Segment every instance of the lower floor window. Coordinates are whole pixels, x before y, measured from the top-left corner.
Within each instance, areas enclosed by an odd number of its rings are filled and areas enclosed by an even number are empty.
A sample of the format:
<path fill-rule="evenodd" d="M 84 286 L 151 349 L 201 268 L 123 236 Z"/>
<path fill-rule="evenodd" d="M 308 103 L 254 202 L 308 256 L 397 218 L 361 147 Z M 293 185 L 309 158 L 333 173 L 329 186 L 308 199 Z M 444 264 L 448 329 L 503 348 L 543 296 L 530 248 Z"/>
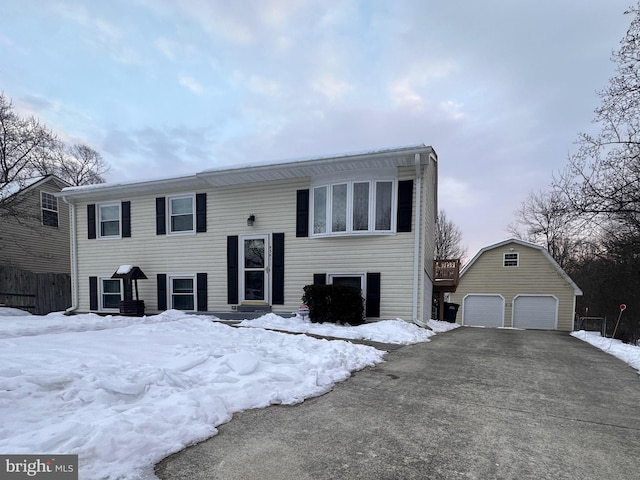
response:
<path fill-rule="evenodd" d="M 120 303 L 122 299 L 122 281 L 119 279 L 109 279 L 101 279 L 101 310 L 106 310 L 119 309 Z"/>
<path fill-rule="evenodd" d="M 365 285 L 364 284 L 365 274 L 328 274 L 328 283 L 335 285 L 343 285 L 355 287 L 360 289 L 364 292 Z"/>
<path fill-rule="evenodd" d="M 171 309 L 191 311 L 195 310 L 195 294 L 194 277 L 171 277 L 170 282 L 171 294 Z"/>

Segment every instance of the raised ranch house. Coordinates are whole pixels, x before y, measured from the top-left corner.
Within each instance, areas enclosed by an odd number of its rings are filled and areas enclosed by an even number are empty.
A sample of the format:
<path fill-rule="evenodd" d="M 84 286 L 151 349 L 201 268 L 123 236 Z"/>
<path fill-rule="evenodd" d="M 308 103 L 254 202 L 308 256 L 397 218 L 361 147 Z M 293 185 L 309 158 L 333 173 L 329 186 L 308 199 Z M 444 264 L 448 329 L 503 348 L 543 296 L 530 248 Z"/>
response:
<path fill-rule="evenodd" d="M 583 295 L 581 290 L 542 246 L 516 239 L 509 239 L 481 249 L 462 270 L 456 292 L 451 295 L 451 302 L 461 305 L 457 315 L 459 323 L 472 326 L 501 327 L 572 331 L 575 313 L 576 296 Z"/>
<path fill-rule="evenodd" d="M 123 265 L 135 266 L 147 277 L 138 281 L 140 299 L 145 301 L 147 313 L 172 309 L 228 315 L 234 312 L 268 311 L 295 312 L 300 305 L 304 286 L 311 283 L 348 284 L 362 288 L 368 318 L 401 318 L 411 321 L 427 321 L 431 316 L 434 236 L 437 207 L 437 155 L 431 146 L 418 145 L 405 147 L 279 163 L 217 169 L 175 178 L 128 183 L 66 188 L 60 195 L 70 205 L 73 311 L 117 312 L 120 300 L 131 297 L 130 281 L 112 276 Z"/>
<path fill-rule="evenodd" d="M 70 184 L 54 175 L 47 175 L 27 180 L 21 183 L 9 184 L 4 187 L 3 192 L 8 194 L 0 202 L 0 304 L 21 308 L 32 313 L 45 314 L 55 310 L 63 310 L 70 305 L 70 264 L 69 207 L 55 195 Z"/>

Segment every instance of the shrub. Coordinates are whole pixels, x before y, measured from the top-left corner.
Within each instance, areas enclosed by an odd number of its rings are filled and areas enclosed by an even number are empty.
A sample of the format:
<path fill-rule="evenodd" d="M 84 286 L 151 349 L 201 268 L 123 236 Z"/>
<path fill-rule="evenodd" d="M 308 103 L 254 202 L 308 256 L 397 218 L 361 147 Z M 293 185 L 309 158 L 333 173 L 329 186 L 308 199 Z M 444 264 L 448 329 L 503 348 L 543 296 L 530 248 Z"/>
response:
<path fill-rule="evenodd" d="M 309 307 L 309 317 L 312 322 L 317 323 L 332 322 L 330 323 L 357 325 L 364 323 L 364 303 L 362 297 L 362 292 L 360 288 L 342 285 L 307 285 L 303 288 L 304 293 L 302 297 L 303 302 Z"/>

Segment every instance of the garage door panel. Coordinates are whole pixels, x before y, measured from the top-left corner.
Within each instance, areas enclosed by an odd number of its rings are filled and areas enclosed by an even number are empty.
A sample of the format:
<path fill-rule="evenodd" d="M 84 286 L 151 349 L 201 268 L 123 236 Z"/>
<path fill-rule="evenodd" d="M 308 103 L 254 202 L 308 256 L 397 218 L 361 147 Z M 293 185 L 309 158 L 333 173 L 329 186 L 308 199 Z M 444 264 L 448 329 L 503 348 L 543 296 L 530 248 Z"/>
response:
<path fill-rule="evenodd" d="M 498 327 L 502 327 L 504 323 L 504 298 L 500 295 L 469 294 L 463 300 L 463 324 L 470 326 Z"/>
<path fill-rule="evenodd" d="M 557 326 L 558 299 L 550 295 L 522 295 L 514 298 L 513 303 L 513 324 L 514 328 L 532 329 L 555 330 Z"/>

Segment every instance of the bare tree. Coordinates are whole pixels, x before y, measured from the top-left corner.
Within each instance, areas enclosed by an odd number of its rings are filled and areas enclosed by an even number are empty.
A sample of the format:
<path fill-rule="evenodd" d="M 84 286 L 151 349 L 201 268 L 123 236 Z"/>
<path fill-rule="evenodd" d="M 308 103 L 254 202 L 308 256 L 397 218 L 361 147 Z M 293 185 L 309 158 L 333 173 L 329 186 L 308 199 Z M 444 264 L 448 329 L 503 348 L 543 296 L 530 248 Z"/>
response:
<path fill-rule="evenodd" d="M 26 185 L 26 181 L 31 177 L 54 174 L 73 185 L 81 185 L 97 183 L 104 183 L 109 167 L 98 152 L 85 144 L 76 144 L 69 146 L 60 140 L 34 117 L 22 118 L 14 112 L 11 102 L 0 92 L 0 202 Z"/>
<path fill-rule="evenodd" d="M 56 144 L 57 140 L 54 134 L 44 126 L 35 117 L 22 118 L 15 114 L 11 102 L 0 92 L 0 200 L 4 199 L 14 193 L 16 189 L 24 186 L 26 180 L 37 172 L 36 163 L 50 157 L 52 147 Z"/>
<path fill-rule="evenodd" d="M 37 167 L 41 174 L 54 174 L 75 186 L 91 184 L 104 183 L 105 181 L 104 175 L 108 172 L 109 167 L 98 152 L 86 145 L 80 144 L 76 144 L 69 146 L 60 143 L 56 148 L 55 153 L 49 161 L 43 162 Z"/>
<path fill-rule="evenodd" d="M 611 221 L 631 226 L 636 232 L 640 232 L 640 4 L 625 13 L 633 16 L 631 24 L 618 52 L 613 54 L 612 60 L 617 63 L 616 75 L 610 79 L 608 86 L 598 94 L 602 103 L 595 111 L 594 123 L 600 127 L 599 133 L 593 135 L 584 133 L 579 136 L 577 152 L 569 157 L 568 166 L 554 180 L 554 186 L 565 195 L 571 206 L 578 213 L 601 224 Z"/>
<path fill-rule="evenodd" d="M 562 267 L 566 266 L 576 252 L 576 248 L 582 241 L 586 232 L 585 223 L 573 210 L 564 196 L 560 191 L 553 191 L 546 193 L 541 191 L 537 193 L 532 192 L 515 212 L 516 220 L 507 227 L 508 231 L 517 238 L 531 242 L 545 247 L 551 255 Z"/>
<path fill-rule="evenodd" d="M 436 220 L 436 229 L 435 248 L 434 255 L 436 259 L 459 259 L 463 260 L 467 253 L 467 248 L 462 246 L 462 234 L 459 228 L 451 221 L 447 219 L 446 214 L 444 210 L 440 210 Z"/>

